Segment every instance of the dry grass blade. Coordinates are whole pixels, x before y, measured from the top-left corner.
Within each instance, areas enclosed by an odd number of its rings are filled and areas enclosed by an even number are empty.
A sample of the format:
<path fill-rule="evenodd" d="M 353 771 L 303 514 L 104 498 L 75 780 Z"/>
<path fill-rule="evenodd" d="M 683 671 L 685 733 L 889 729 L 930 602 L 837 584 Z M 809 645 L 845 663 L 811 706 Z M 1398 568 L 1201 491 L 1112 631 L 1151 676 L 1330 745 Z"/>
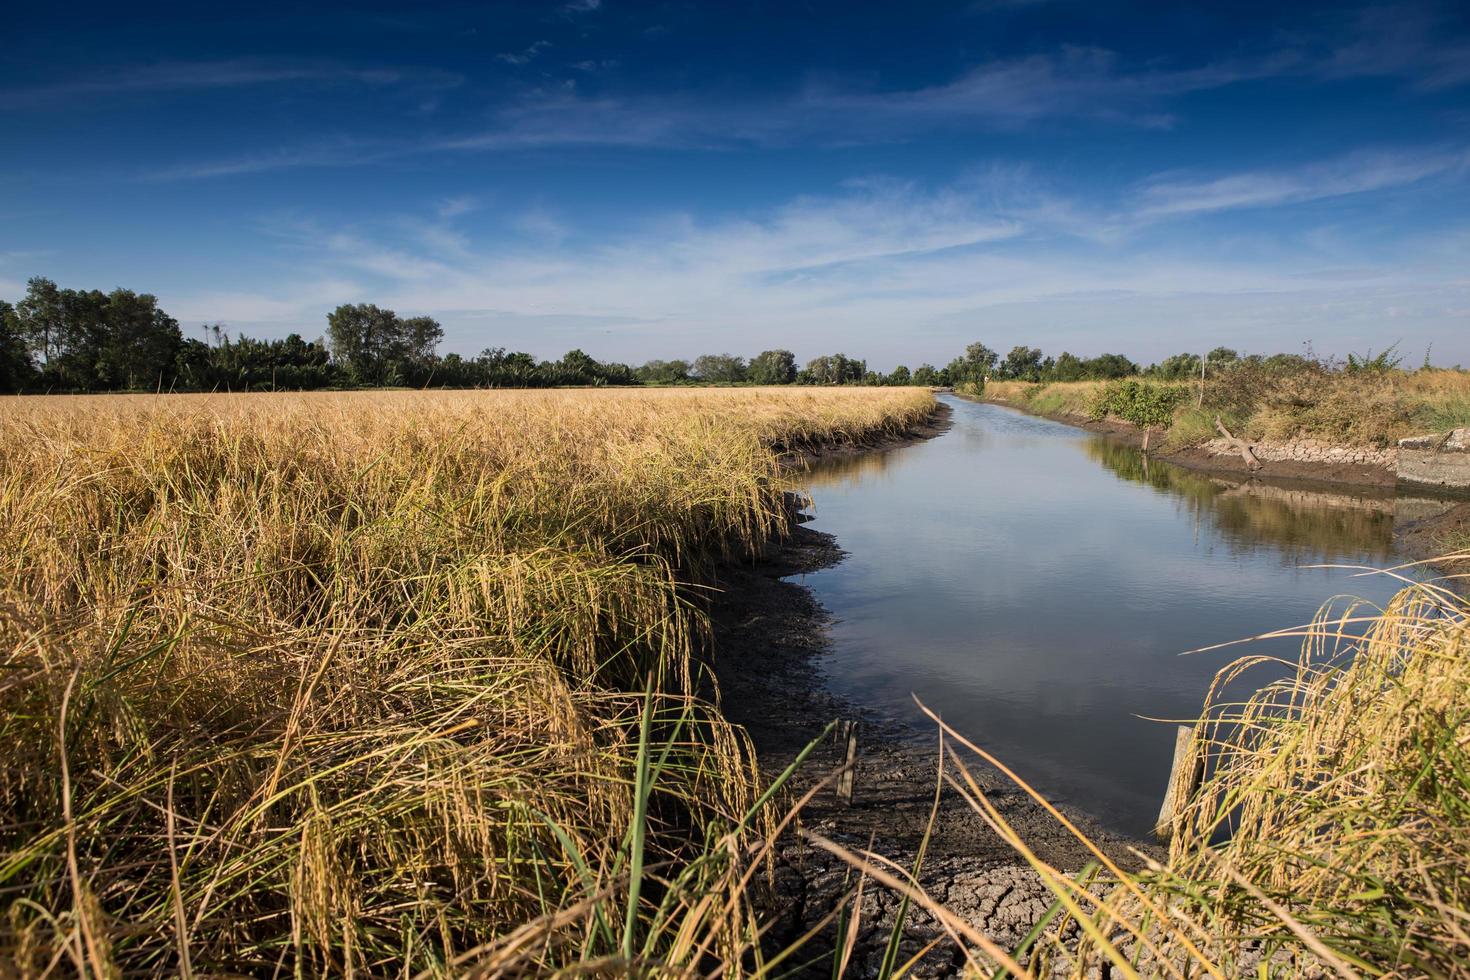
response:
<path fill-rule="evenodd" d="M 620 962 L 627 968 L 694 969 L 705 956 L 738 964 L 761 934 L 750 909 L 748 854 L 775 822 L 746 738 L 699 696 L 694 667 L 710 636 L 696 586 L 719 560 L 752 558 L 790 525 L 794 451 L 878 439 L 916 424 L 934 409 L 927 390 L 397 392 L 23 399 L 0 416 L 0 735 L 11 752 L 0 782 L 0 878 L 10 913 L 0 924 L 0 972 L 39 975 L 65 961 L 79 973 L 445 976 L 476 967 L 545 973 Z"/>

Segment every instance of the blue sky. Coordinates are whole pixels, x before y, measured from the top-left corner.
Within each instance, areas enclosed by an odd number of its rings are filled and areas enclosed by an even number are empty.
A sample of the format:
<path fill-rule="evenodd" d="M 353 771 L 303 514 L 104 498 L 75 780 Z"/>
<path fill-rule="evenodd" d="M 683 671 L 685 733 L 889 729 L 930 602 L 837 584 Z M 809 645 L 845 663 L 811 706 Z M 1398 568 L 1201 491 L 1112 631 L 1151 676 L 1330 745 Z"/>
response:
<path fill-rule="evenodd" d="M 1196 7 L 1036 0 L 885 4 L 786 2 L 739 4 L 575 0 L 569 3 L 442 5 L 315 4 L 31 5 L 9 11 L 0 78 L 0 297 L 17 299 L 32 274 L 70 286 L 151 290 L 194 336 L 206 320 L 258 335 L 320 334 L 333 305 L 364 300 L 441 319 L 448 349 L 470 354 L 492 344 L 554 357 L 573 346 L 619 361 L 788 346 L 802 358 L 840 349 L 880 367 L 944 361 L 972 339 L 1089 354 L 1118 349 L 1144 359 L 1208 347 L 1348 353 L 1400 342 L 1409 362 L 1470 363 L 1470 13 L 1462 2 L 1366 6 L 1233 3 Z"/>

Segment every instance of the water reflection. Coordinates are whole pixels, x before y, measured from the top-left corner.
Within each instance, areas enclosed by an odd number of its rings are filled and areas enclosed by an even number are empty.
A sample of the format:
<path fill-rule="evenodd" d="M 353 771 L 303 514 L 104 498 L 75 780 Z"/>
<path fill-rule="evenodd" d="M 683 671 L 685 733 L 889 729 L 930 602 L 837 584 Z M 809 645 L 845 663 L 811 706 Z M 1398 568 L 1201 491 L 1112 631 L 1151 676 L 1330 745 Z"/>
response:
<path fill-rule="evenodd" d="M 1371 559 L 1386 564 L 1392 556 L 1395 503 L 1392 493 L 1343 493 L 1222 478 L 1144 457 L 1136 448 L 1098 436 L 1085 444 L 1085 453 L 1122 479 L 1144 484 L 1176 500 L 1195 519 L 1205 521 L 1231 546 L 1254 549 L 1265 541 L 1280 549 L 1283 558 L 1294 564 L 1315 560 Z"/>
<path fill-rule="evenodd" d="M 893 455 L 891 451 L 822 457 L 807 463 L 807 483 L 811 486 L 828 486 L 880 474 L 887 468 Z"/>
<path fill-rule="evenodd" d="M 850 557 L 839 566 L 804 577 L 836 619 L 827 676 L 834 690 L 900 719 L 915 720 L 913 693 L 1046 789 L 1127 830 L 1143 833 L 1156 813 L 1172 748 L 1172 730 L 1141 718 L 1191 718 L 1214 672 L 1234 655 L 1228 652 L 1179 657 L 1180 652 L 1305 622 L 1333 594 L 1350 593 L 1381 602 L 1394 590 L 1392 581 L 1319 566 L 1389 564 L 1395 512 L 1408 505 L 1388 497 L 1236 483 L 1140 457 L 1137 451 L 1075 429 L 988 405 L 952 400 L 954 427 L 937 439 L 888 452 L 823 462 L 810 473 L 817 528 L 835 533 Z"/>

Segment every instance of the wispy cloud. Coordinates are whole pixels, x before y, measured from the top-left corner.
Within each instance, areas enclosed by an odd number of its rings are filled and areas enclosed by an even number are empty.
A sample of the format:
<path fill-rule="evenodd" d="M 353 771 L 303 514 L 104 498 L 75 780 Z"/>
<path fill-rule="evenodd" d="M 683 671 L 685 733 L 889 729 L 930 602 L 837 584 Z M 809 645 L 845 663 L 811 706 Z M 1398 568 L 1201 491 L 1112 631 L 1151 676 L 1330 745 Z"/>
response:
<path fill-rule="evenodd" d="M 544 51 L 552 46 L 551 42 L 544 40 L 537 40 L 519 52 L 509 52 L 496 54 L 496 59 L 502 62 L 518 66 L 527 64 L 534 60 Z"/>
<path fill-rule="evenodd" d="M 1470 83 L 1470 42 L 1445 40 L 1453 35 L 1447 28 L 1447 13 L 1430 5 L 1410 3 L 1370 7 L 1357 13 L 1347 34 L 1329 46 L 1314 64 L 1319 76 L 1330 79 L 1381 76 L 1399 77 L 1409 80 L 1417 89 L 1427 92 L 1451 89 Z"/>
<path fill-rule="evenodd" d="M 438 203 L 435 210 L 440 220 L 450 220 L 472 212 L 479 208 L 481 202 L 475 197 L 468 194 L 444 199 Z"/>
<path fill-rule="evenodd" d="M 1330 84 L 1349 78 L 1397 76 L 1409 79 L 1418 91 L 1439 91 L 1470 80 L 1470 47 L 1435 41 L 1435 18 L 1411 9 L 1403 14 L 1371 9 L 1339 33 L 1308 38 L 1279 36 L 1271 47 L 1199 64 L 1138 64 L 1100 47 L 1064 46 L 1031 55 L 982 61 L 938 84 L 890 88 L 850 78 L 813 79 L 783 94 L 719 98 L 687 92 L 620 91 L 612 85 L 584 97 L 571 78 L 508 95 L 486 108 L 484 126 L 455 132 L 435 121 L 390 141 L 376 137 L 347 149 L 317 145 L 243 154 L 239 158 L 162 167 L 151 176 L 198 179 L 304 166 L 344 166 L 431 154 L 609 147 L 718 150 L 743 147 L 846 146 L 913 140 L 938 131 L 1004 131 L 1074 122 L 1142 128 L 1169 128 L 1179 124 L 1183 97 L 1265 79 L 1288 78 L 1304 84 Z M 89 79 L 0 97 L 33 99 L 106 90 L 162 91 L 173 88 L 351 80 L 358 84 L 452 84 L 458 77 L 312 63 L 294 64 L 229 61 L 158 66 L 121 76 Z M 1194 188 L 1201 202 L 1212 193 L 1224 201 L 1301 193 L 1273 186 L 1259 174 L 1247 185 Z M 552 46 L 544 39 L 496 57 L 509 64 L 526 66 Z M 611 62 L 582 60 L 566 69 L 584 75 Z M 1157 207 L 1184 206 L 1167 200 L 1163 187 Z"/>
<path fill-rule="evenodd" d="M 1147 182 L 1138 193 L 1137 219 L 1150 219 L 1236 209 L 1282 205 L 1369 192 L 1413 184 L 1434 176 L 1463 171 L 1470 162 L 1470 151 L 1420 150 L 1412 152 L 1357 152 L 1336 160 L 1307 165 L 1290 171 L 1258 171 L 1194 180 L 1166 176 Z"/>
<path fill-rule="evenodd" d="M 381 67 L 362 68 L 328 61 L 302 61 L 231 59 L 215 61 L 180 61 L 120 67 L 82 77 L 0 92 L 0 106 L 14 108 L 29 107 L 93 97 L 167 93 L 305 83 L 346 83 L 376 87 L 403 85 L 435 89 L 452 88 L 462 83 L 462 77 L 443 71 Z"/>
<path fill-rule="evenodd" d="M 738 145 L 780 146 L 812 143 L 873 143 L 905 138 L 936 129 L 973 126 L 1013 127 L 1046 119 L 1090 119 L 1147 127 L 1169 126 L 1175 120 L 1168 107 L 1172 97 L 1281 73 L 1294 61 L 1291 54 L 1180 70 L 1129 71 L 1112 52 L 1094 48 L 1066 48 L 1056 53 L 986 62 L 941 85 L 904 89 L 871 89 L 837 81 L 814 82 L 776 101 L 718 103 L 693 97 L 656 95 L 579 97 L 563 91 L 533 93 L 495 112 L 493 124 L 479 132 L 434 140 L 435 149 L 499 150 L 553 146 L 655 146 L 715 148 Z"/>
<path fill-rule="evenodd" d="M 801 101 L 811 112 L 891 127 L 982 121 L 1010 123 L 1047 118 L 1101 118 L 1148 126 L 1168 125 L 1172 120 L 1165 107 L 1167 98 L 1280 74 L 1291 66 L 1296 58 L 1288 52 L 1246 61 L 1216 63 L 1197 68 L 1129 70 L 1114 53 L 1100 48 L 1066 47 L 1057 52 L 980 64 L 947 84 L 905 91 L 865 92 L 811 89 Z"/>
<path fill-rule="evenodd" d="M 373 162 L 401 154 L 401 150 L 381 143 L 342 137 L 331 140 L 321 140 L 305 146 L 283 148 L 235 157 L 169 164 L 138 174 L 138 179 L 150 182 L 198 180 L 255 174 L 273 171 L 308 168 L 354 166 Z"/>
<path fill-rule="evenodd" d="M 328 307 L 320 297 L 356 284 L 355 297 L 441 317 L 452 349 L 467 351 L 502 343 L 549 356 L 578 345 L 604 357 L 633 358 L 730 348 L 793 347 L 806 357 L 825 349 L 856 349 L 882 363 L 910 357 L 941 358 L 970 338 L 1088 351 L 1121 346 L 1148 357 L 1207 340 L 1280 349 L 1305 339 L 1361 344 L 1391 314 L 1411 343 L 1431 339 L 1451 357 L 1470 287 L 1452 254 L 1408 244 L 1393 265 L 1363 253 L 1317 250 L 1304 233 L 1261 227 L 1261 235 L 1292 238 L 1245 261 L 1140 232 L 1149 222 L 1178 221 L 1174 212 L 1139 218 L 1122 206 L 1100 220 L 1131 227 L 1134 233 L 1106 240 L 1077 233 L 1095 215 L 1042 188 L 1030 190 L 1024 169 L 998 169 L 937 189 L 883 179 L 852 182 L 827 195 L 801 197 L 743 218 L 707 221 L 676 211 L 596 234 L 538 208 L 493 212 L 447 229 L 441 208 L 430 208 L 432 217 L 334 229 L 298 222 L 281 233 L 295 268 L 336 290 L 286 289 L 281 299 L 238 300 L 238 313 L 269 313 L 284 323 L 293 304 L 304 324 L 318 322 Z M 223 296 L 214 317 L 236 315 Z M 200 311 L 209 304 L 195 300 L 180 307 Z"/>

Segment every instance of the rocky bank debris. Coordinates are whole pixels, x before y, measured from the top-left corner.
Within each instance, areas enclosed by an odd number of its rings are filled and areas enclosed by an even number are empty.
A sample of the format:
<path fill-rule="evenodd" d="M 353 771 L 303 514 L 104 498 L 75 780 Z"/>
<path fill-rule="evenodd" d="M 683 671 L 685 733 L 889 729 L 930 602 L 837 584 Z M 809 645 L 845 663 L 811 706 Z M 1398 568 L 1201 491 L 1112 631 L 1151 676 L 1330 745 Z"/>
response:
<path fill-rule="evenodd" d="M 1392 471 L 1397 467 L 1398 452 L 1393 448 L 1381 449 L 1339 446 L 1313 439 L 1301 439 L 1283 442 L 1259 441 L 1251 443 L 1254 453 L 1263 461 L 1310 463 L 1329 465 L 1351 464 L 1377 467 Z M 1206 451 L 1215 456 L 1236 456 L 1240 451 L 1225 439 L 1213 439 L 1203 445 Z"/>

